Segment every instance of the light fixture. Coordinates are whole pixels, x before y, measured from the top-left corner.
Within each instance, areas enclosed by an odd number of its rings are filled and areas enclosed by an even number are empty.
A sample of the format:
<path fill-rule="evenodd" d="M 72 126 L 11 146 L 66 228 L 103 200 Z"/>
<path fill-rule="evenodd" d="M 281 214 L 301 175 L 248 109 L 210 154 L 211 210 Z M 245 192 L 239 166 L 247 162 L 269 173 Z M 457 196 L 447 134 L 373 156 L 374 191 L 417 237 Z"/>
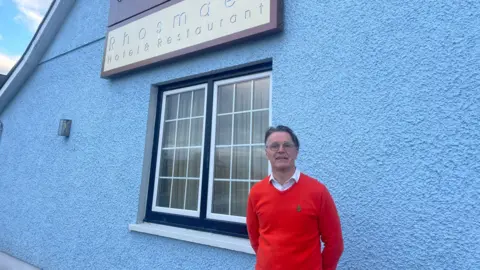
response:
<path fill-rule="evenodd" d="M 72 120 L 66 119 L 60 119 L 60 121 L 58 131 L 58 135 L 60 136 L 69 137 L 70 133 L 71 126 Z"/>

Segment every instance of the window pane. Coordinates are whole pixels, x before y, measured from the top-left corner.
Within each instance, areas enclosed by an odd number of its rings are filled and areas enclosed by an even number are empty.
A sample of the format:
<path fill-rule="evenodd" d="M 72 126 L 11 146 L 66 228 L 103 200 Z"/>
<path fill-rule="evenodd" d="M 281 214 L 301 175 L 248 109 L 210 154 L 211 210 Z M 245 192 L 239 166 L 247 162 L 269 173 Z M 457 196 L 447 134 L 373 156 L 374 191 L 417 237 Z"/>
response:
<path fill-rule="evenodd" d="M 158 179 L 157 198 L 156 202 L 156 206 L 163 207 L 169 207 L 170 197 L 171 180 L 169 179 Z"/>
<path fill-rule="evenodd" d="M 224 214 L 229 214 L 229 196 L 230 182 L 226 181 L 214 181 L 213 199 L 212 206 L 212 211 L 213 213 Z"/>
<path fill-rule="evenodd" d="M 172 176 L 173 174 L 173 160 L 174 150 L 163 150 L 162 149 L 161 154 L 160 170 L 159 175 L 162 176 Z"/>
<path fill-rule="evenodd" d="M 176 119 L 177 117 L 178 98 L 178 94 L 174 95 L 171 95 L 167 96 L 166 101 L 166 113 L 165 120 Z"/>
<path fill-rule="evenodd" d="M 232 115 L 226 115 L 222 116 L 218 116 L 217 118 L 216 127 L 216 145 L 230 145 L 232 140 L 231 138 L 232 132 Z"/>
<path fill-rule="evenodd" d="M 218 87 L 217 102 L 217 113 L 219 114 L 232 112 L 233 102 L 233 84 L 231 85 L 227 85 Z"/>
<path fill-rule="evenodd" d="M 186 186 L 185 187 L 186 180 L 184 179 L 173 179 L 172 184 L 172 193 L 171 204 L 171 208 L 184 209 L 185 194 L 185 190 Z"/>
<path fill-rule="evenodd" d="M 269 124 L 269 112 L 267 111 L 260 111 L 258 112 L 253 112 L 252 135 L 252 143 L 264 143 L 264 139 L 265 133 L 268 128 Z"/>
<path fill-rule="evenodd" d="M 250 184 L 250 189 L 256 184 L 260 182 L 261 181 L 251 181 Z"/>
<path fill-rule="evenodd" d="M 235 114 L 234 117 L 234 144 L 249 144 L 250 142 L 250 114 L 252 113 L 248 112 L 250 113 L 245 113 Z"/>
<path fill-rule="evenodd" d="M 174 176 L 177 177 L 186 177 L 187 156 L 187 153 L 188 149 L 176 149 L 175 155 Z"/>
<path fill-rule="evenodd" d="M 170 122 L 165 122 L 163 128 L 163 139 L 162 137 L 163 143 L 163 147 L 174 147 L 175 145 L 175 140 L 176 122 L 174 121 Z"/>
<path fill-rule="evenodd" d="M 268 174 L 268 160 L 266 159 L 264 146 L 252 146 L 252 151 L 251 156 L 252 154 L 251 163 L 251 178 L 249 179 L 256 180 L 260 180 L 267 176 Z"/>
<path fill-rule="evenodd" d="M 189 179 L 187 182 L 187 193 L 185 209 L 192 210 L 196 211 L 198 209 L 198 205 L 199 185 L 199 180 L 193 180 Z"/>
<path fill-rule="evenodd" d="M 214 165 L 215 171 L 214 176 L 215 178 L 230 179 L 230 161 L 231 151 L 230 147 L 220 147 L 215 149 L 215 161 Z"/>
<path fill-rule="evenodd" d="M 251 147 L 233 147 L 232 173 L 232 179 L 248 179 L 249 177 L 249 148 Z"/>
<path fill-rule="evenodd" d="M 201 156 L 201 148 L 192 148 L 188 151 L 190 151 L 189 156 L 188 173 L 188 177 L 200 177 Z"/>
<path fill-rule="evenodd" d="M 193 107 L 192 116 L 203 116 L 204 114 L 205 93 L 205 91 L 204 90 L 198 90 L 193 92 Z"/>
<path fill-rule="evenodd" d="M 201 118 L 196 118 L 191 120 L 191 125 L 190 142 L 190 146 L 201 146 L 202 144 L 203 130 L 203 117 Z"/>
<path fill-rule="evenodd" d="M 178 123 L 177 136 L 176 145 L 177 147 L 188 146 L 189 131 L 190 125 L 190 119 L 186 119 L 188 120 L 179 120 Z"/>
<path fill-rule="evenodd" d="M 240 216 L 246 216 L 247 198 L 248 198 L 249 188 L 249 182 L 232 182 L 231 197 L 231 215 Z"/>
<path fill-rule="evenodd" d="M 253 103 L 253 109 L 257 109 L 268 108 L 269 106 L 269 96 L 270 82 L 269 78 L 262 78 L 264 79 L 259 79 L 254 81 L 254 87 L 253 94 L 254 92 Z"/>
<path fill-rule="evenodd" d="M 178 118 L 183 118 L 190 117 L 191 101 L 192 96 L 192 92 L 185 92 L 180 94 L 179 113 Z"/>
<path fill-rule="evenodd" d="M 235 97 L 235 112 L 249 110 L 251 109 L 251 83 L 250 81 L 242 83 L 236 84 Z"/>

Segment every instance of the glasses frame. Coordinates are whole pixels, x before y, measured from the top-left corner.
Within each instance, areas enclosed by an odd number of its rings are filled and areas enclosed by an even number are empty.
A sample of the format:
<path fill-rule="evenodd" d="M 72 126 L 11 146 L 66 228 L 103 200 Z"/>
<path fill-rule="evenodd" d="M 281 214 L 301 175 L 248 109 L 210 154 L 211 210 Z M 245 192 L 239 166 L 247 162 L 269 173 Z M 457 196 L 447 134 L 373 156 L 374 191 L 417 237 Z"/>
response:
<path fill-rule="evenodd" d="M 282 143 L 274 142 L 269 145 L 264 146 L 269 150 L 273 152 L 277 152 L 282 148 L 286 151 L 297 148 L 295 144 L 295 143 L 287 141 L 287 142 Z M 277 146 L 274 144 L 278 144 L 278 146 L 273 148 L 272 149 L 272 145 L 273 145 Z"/>

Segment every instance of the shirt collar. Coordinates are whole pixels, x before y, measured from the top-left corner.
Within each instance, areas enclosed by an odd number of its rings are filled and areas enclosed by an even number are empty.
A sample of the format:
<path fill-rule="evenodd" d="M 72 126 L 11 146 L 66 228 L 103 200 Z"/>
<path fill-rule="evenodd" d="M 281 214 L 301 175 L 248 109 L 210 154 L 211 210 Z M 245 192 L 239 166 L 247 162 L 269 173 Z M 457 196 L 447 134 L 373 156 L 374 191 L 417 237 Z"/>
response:
<path fill-rule="evenodd" d="M 298 183 L 300 176 L 300 171 L 297 167 L 293 175 L 289 180 L 292 179 L 297 183 Z M 277 181 L 273 176 L 273 174 L 270 174 L 269 179 L 270 182 L 274 180 Z"/>

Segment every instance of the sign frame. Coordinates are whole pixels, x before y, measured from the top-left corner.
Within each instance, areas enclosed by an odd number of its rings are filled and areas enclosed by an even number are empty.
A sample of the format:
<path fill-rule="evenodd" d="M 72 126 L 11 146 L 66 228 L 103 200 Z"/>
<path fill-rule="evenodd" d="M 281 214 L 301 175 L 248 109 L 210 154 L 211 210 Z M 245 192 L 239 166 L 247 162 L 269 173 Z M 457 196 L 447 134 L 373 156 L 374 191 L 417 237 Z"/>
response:
<path fill-rule="evenodd" d="M 122 75 L 128 72 L 136 71 L 157 65 L 161 63 L 166 63 L 200 53 L 209 51 L 221 48 L 269 34 L 282 31 L 283 29 L 283 0 L 269 0 L 271 5 L 270 12 L 270 22 L 265 24 L 248 29 L 195 45 L 150 58 L 109 70 L 104 72 L 105 62 L 107 57 L 108 39 L 108 33 L 113 30 L 135 21 L 163 9 L 167 8 L 185 0 L 171 0 L 156 7 L 138 15 L 108 28 L 106 35 L 103 53 L 101 71 L 101 78 L 108 78 Z"/>
<path fill-rule="evenodd" d="M 108 22 L 108 27 L 111 27 L 116 24 L 140 14 L 145 11 L 155 7 L 162 4 L 170 0 L 147 0 L 135 1 L 123 0 L 125 1 L 119 0 L 110 0 L 110 4 Z"/>

